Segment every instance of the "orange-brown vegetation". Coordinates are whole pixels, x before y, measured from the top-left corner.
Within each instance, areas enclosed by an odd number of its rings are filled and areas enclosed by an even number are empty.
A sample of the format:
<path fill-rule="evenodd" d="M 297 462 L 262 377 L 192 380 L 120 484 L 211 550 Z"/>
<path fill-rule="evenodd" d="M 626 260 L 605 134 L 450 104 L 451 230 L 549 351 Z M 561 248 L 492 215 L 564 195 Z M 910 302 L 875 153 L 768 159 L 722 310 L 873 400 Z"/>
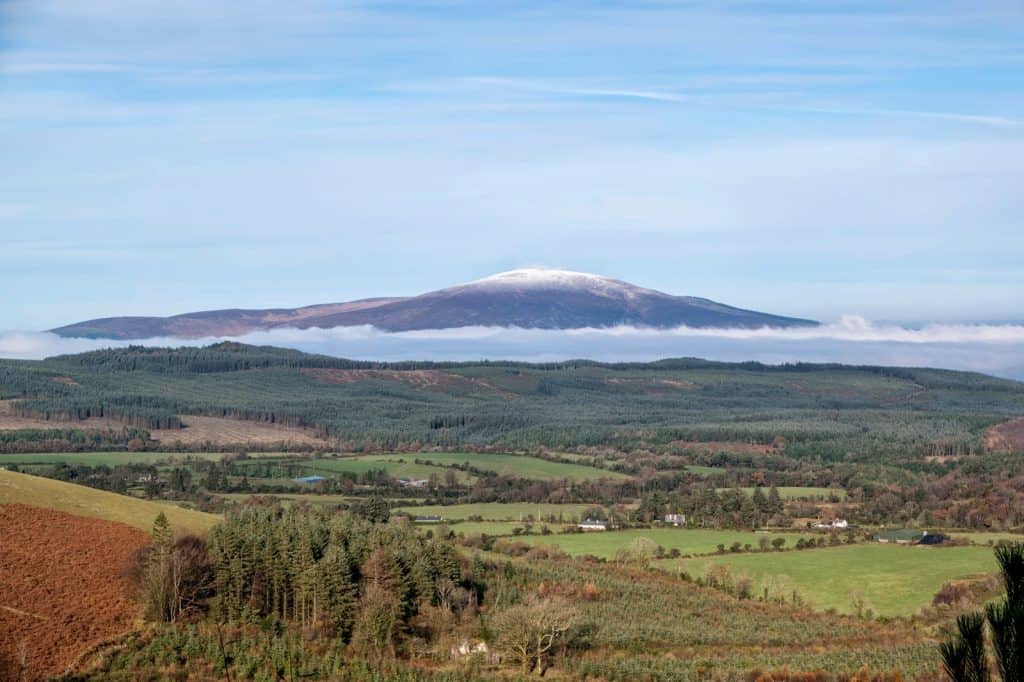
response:
<path fill-rule="evenodd" d="M 248 445 L 253 447 L 282 443 L 307 446 L 328 446 L 327 440 L 317 436 L 313 430 L 276 424 L 216 417 L 186 415 L 181 417 L 184 429 L 158 429 L 150 431 L 152 439 L 164 445 L 172 445 L 177 442 L 187 445 L 201 445 L 207 443 L 214 445 Z"/>
<path fill-rule="evenodd" d="M 538 587 L 538 594 L 543 597 L 560 597 L 569 601 L 586 601 L 590 602 L 597 601 L 601 596 L 601 592 L 593 582 L 589 581 L 582 585 L 574 582 L 553 582 L 541 581 Z"/>
<path fill-rule="evenodd" d="M 1024 418 L 1018 418 L 992 427 L 985 433 L 984 444 L 986 450 L 997 452 L 1024 452 Z"/>
<path fill-rule="evenodd" d="M 139 616 L 139 608 L 129 600 L 130 588 L 123 574 L 132 555 L 148 541 L 148 534 L 120 523 L 70 515 L 52 510 L 17 504 L 0 505 L 0 679 L 22 679 L 35 680 L 62 673 L 79 655 L 97 643 L 132 629 Z"/>

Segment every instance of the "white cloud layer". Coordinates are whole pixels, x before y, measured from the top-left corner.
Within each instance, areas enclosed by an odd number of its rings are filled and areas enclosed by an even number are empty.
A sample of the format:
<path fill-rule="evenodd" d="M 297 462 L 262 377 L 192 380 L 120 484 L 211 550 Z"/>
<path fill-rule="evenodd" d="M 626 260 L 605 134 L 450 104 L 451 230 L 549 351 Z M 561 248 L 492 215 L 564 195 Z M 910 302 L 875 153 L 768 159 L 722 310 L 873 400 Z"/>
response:
<path fill-rule="evenodd" d="M 301 330 L 288 328 L 231 337 L 186 340 L 163 338 L 149 339 L 142 343 L 152 346 L 204 345 L 226 339 L 259 345 L 274 345 L 354 359 L 386 361 L 500 359 L 530 361 L 588 358 L 604 361 L 642 361 L 685 356 L 727 361 L 755 360 L 768 363 L 815 362 L 937 367 L 977 371 L 1024 380 L 1024 325 L 962 324 L 931 324 L 916 328 L 876 324 L 858 316 L 845 316 L 837 322 L 813 328 L 787 329 L 697 329 L 682 327 L 665 331 L 623 326 L 605 329 L 548 330 L 482 327 L 390 333 L 367 326 Z M 62 338 L 48 332 L 0 332 L 0 357 L 32 359 L 141 342 Z"/>

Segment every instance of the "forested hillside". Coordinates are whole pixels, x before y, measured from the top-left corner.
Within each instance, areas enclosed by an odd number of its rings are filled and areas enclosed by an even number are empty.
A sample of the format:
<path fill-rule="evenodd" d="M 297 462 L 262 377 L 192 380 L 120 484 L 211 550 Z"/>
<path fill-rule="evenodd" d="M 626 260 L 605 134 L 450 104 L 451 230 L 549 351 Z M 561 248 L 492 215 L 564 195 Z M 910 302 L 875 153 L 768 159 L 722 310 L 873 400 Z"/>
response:
<path fill-rule="evenodd" d="M 73 429 L 82 419 L 108 417 L 135 429 L 180 429 L 182 415 L 203 415 L 307 427 L 343 447 L 384 450 L 412 446 L 516 448 L 606 446 L 625 451 L 641 448 L 664 449 L 684 441 L 739 442 L 784 445 L 787 455 L 822 461 L 891 461 L 896 458 L 968 454 L 980 448 L 985 428 L 1024 413 L 1024 384 L 975 374 L 939 370 L 802 364 L 771 367 L 755 363 L 728 364 L 683 358 L 646 364 L 579 361 L 545 364 L 501 363 L 365 363 L 274 348 L 223 343 L 208 347 L 170 349 L 133 347 L 31 361 L 0 361 L 0 400 L 7 400 L 13 414 L 51 420 L 57 430 Z"/>

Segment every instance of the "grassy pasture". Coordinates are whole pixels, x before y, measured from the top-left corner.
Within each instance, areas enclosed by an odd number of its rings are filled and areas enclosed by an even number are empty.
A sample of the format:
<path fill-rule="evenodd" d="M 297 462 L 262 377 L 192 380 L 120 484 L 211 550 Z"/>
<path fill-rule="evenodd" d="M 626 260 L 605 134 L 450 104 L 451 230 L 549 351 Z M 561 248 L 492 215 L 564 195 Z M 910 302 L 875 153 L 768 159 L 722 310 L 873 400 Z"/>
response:
<path fill-rule="evenodd" d="M 172 504 L 148 501 L 64 482 L 30 475 L 0 470 L 0 504 L 17 503 L 53 509 L 76 515 L 99 518 L 119 522 L 149 531 L 157 515 L 163 511 L 174 529 L 204 532 L 220 520 L 219 516 L 182 508 Z"/>
<path fill-rule="evenodd" d="M 684 570 L 695 576 L 704 575 L 710 565 L 717 564 L 729 566 L 734 576 L 750 576 L 758 586 L 768 576 L 774 576 L 798 591 L 815 608 L 834 608 L 843 613 L 852 613 L 854 595 L 860 593 L 876 614 L 888 616 L 911 615 L 917 608 L 930 604 L 932 597 L 945 581 L 997 570 L 992 550 L 984 547 L 906 547 L 878 544 L 863 544 L 801 551 L 728 555 L 681 560 L 663 560 L 658 565 L 673 571 Z"/>
<path fill-rule="evenodd" d="M 682 554 L 705 554 L 715 552 L 720 543 L 728 547 L 736 541 L 757 548 L 760 539 L 766 537 L 771 540 L 777 537 L 785 538 L 787 547 L 793 546 L 800 537 L 809 537 L 809 534 L 793 533 L 759 533 L 740 531 L 697 530 L 669 528 L 651 528 L 548 536 L 532 535 L 521 538 L 527 543 L 556 545 L 570 555 L 590 554 L 606 558 L 613 558 L 618 550 L 625 548 L 636 538 L 648 538 L 668 550 L 676 547 Z"/>
<path fill-rule="evenodd" d="M 285 505 L 292 504 L 298 502 L 306 502 L 310 504 L 331 505 L 346 504 L 358 498 L 350 496 L 340 495 L 325 495 L 292 493 L 280 494 L 274 493 L 260 497 L 271 497 L 280 501 Z M 234 502 L 244 502 L 254 496 L 250 493 L 216 493 L 217 497 Z"/>
<path fill-rule="evenodd" d="M 955 539 L 964 539 L 975 544 L 981 545 L 994 544 L 1002 540 L 1013 542 L 1019 542 L 1024 541 L 1024 534 L 1018 533 L 980 532 L 962 531 L 953 531 L 948 534 Z"/>
<path fill-rule="evenodd" d="M 479 504 L 417 506 L 397 507 L 395 512 L 404 512 L 414 515 L 439 515 L 448 520 L 460 520 L 475 516 L 479 516 L 487 521 L 514 521 L 518 524 L 523 519 L 531 515 L 538 520 L 543 517 L 561 515 L 568 523 L 595 505 L 579 504 L 542 504 L 520 503 L 477 503 Z"/>
<path fill-rule="evenodd" d="M 513 475 L 523 478 L 549 480 L 566 478 L 578 480 L 591 480 L 606 478 L 621 480 L 629 478 L 627 475 L 584 465 L 550 461 L 534 457 L 505 454 L 477 453 L 420 453 L 409 457 L 415 459 L 428 460 L 443 465 L 452 465 L 467 464 L 496 472 L 502 475 Z"/>
<path fill-rule="evenodd" d="M 448 528 L 457 535 L 461 534 L 467 536 L 486 534 L 490 536 L 512 536 L 514 528 L 523 528 L 523 523 L 508 521 L 496 521 L 474 522 L 462 521 L 454 524 L 447 524 Z M 547 524 L 553 533 L 557 533 L 563 527 L 556 524 Z M 546 524 L 534 524 L 534 533 L 539 532 L 541 526 Z M 445 525 L 443 524 L 417 524 L 421 527 L 426 528 L 436 525 Z"/>
<path fill-rule="evenodd" d="M 168 462 L 182 462 L 189 458 L 216 461 L 220 460 L 224 453 L 177 453 L 155 452 L 92 452 L 90 453 L 42 453 L 20 454 L 0 454 L 0 466 L 11 465 L 74 464 L 90 466 L 112 466 L 134 464 L 152 464 Z"/>
<path fill-rule="evenodd" d="M 348 504 L 364 498 L 355 496 L 324 494 L 318 494 L 314 492 L 306 493 L 274 493 L 259 496 L 275 498 L 285 505 L 301 502 L 317 505 L 333 505 Z M 253 497 L 253 493 L 216 493 L 216 496 L 234 502 L 243 502 Z M 385 498 L 390 502 L 409 502 L 411 498 Z"/>
<path fill-rule="evenodd" d="M 547 461 L 534 457 L 503 454 L 473 453 L 395 453 L 387 454 L 361 455 L 313 459 L 290 459 L 281 461 L 300 466 L 311 474 L 323 474 L 327 472 L 345 472 L 360 474 L 373 469 L 385 469 L 390 476 L 417 479 L 427 479 L 432 475 L 444 476 L 448 466 L 466 464 L 502 474 L 508 474 L 530 479 L 549 480 L 567 478 L 577 480 L 592 480 L 604 477 L 622 480 L 628 478 L 626 475 L 582 465 Z M 477 477 L 470 473 L 454 470 L 459 480 L 463 482 L 474 482 Z M 417 459 L 431 464 L 415 463 Z"/>
<path fill-rule="evenodd" d="M 384 469 L 389 476 L 416 479 L 429 479 L 432 474 L 443 478 L 446 469 L 436 466 L 415 463 L 416 455 L 408 455 L 388 454 L 386 455 L 367 455 L 363 456 L 301 460 L 295 460 L 290 463 L 301 465 L 304 471 L 311 475 L 328 475 L 332 473 L 343 473 L 362 474 L 375 469 Z M 475 481 L 476 477 L 465 472 L 455 471 L 457 477 L 462 483 Z"/>
<path fill-rule="evenodd" d="M 846 500 L 846 491 L 841 489 L 824 487 L 800 486 L 781 486 L 777 488 L 781 499 L 804 499 L 819 498 L 828 499 L 834 495 L 841 500 Z M 749 495 L 753 494 L 755 488 L 751 487 L 739 488 Z M 717 491 L 720 494 L 729 490 L 729 488 L 718 488 Z M 762 490 L 766 496 L 770 488 L 763 488 Z"/>

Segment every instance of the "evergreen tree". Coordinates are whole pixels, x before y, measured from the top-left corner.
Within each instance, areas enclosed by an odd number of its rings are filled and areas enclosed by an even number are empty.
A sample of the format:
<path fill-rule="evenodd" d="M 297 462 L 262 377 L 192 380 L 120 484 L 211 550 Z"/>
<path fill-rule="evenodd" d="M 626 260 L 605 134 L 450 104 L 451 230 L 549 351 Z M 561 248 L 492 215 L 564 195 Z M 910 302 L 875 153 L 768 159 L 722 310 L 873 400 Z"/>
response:
<path fill-rule="evenodd" d="M 1024 682 L 1024 543 L 1017 543 L 996 549 L 996 557 L 1001 569 L 1001 575 L 1006 595 L 1005 599 L 1000 604 L 990 604 L 986 609 L 988 621 L 991 627 L 997 667 L 1005 682 Z"/>
<path fill-rule="evenodd" d="M 988 605 L 985 615 L 978 613 L 962 615 L 957 619 L 957 635 L 939 646 L 946 672 L 954 682 L 986 682 L 990 679 L 985 640 L 985 623 L 990 626 L 995 663 L 1003 682 L 1024 682 L 1024 543 L 1018 542 L 995 549 L 1006 594 L 1002 602 Z"/>

